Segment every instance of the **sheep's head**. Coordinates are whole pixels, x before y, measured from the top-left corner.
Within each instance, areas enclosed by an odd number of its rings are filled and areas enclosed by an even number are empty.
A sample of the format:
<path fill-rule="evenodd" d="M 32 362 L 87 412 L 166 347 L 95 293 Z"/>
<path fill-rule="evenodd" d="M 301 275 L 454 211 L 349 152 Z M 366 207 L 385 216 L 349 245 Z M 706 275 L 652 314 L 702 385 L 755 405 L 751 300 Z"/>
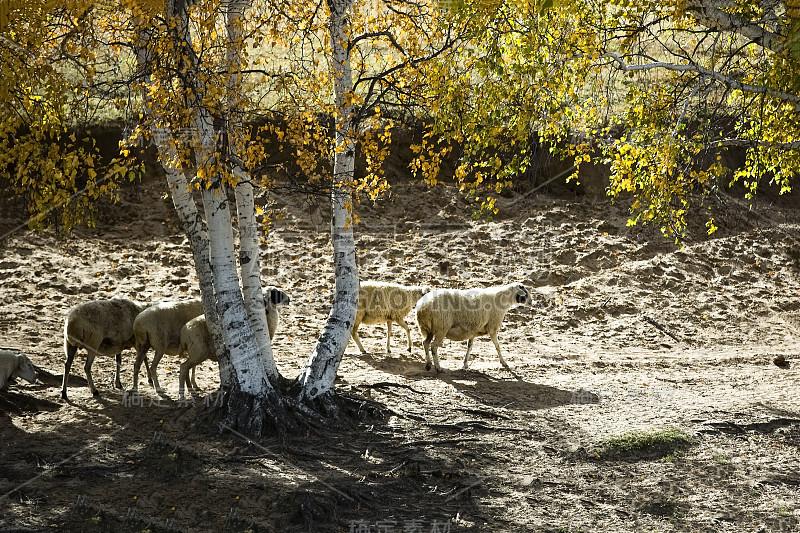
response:
<path fill-rule="evenodd" d="M 30 383 L 36 383 L 37 375 L 34 365 L 27 356 L 20 354 L 17 355 L 18 361 L 18 366 L 11 376 L 12 379 L 20 378 L 24 379 Z"/>
<path fill-rule="evenodd" d="M 290 299 L 289 295 L 285 292 L 273 286 L 269 286 L 264 289 L 264 296 L 267 304 L 277 305 L 284 304 L 288 305 L 290 303 Z"/>
<path fill-rule="evenodd" d="M 531 305 L 533 302 L 530 292 L 521 284 L 516 285 L 516 290 L 514 298 L 516 303 L 520 305 Z"/>

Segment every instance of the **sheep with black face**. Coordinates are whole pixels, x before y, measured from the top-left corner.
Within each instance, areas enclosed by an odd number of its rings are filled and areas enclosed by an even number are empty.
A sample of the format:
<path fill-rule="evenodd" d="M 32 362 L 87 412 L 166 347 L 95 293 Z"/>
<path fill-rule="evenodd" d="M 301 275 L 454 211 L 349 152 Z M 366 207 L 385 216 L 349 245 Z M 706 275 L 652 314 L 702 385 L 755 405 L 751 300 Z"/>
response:
<path fill-rule="evenodd" d="M 203 307 L 201 299 L 183 301 L 163 302 L 153 305 L 137 317 L 133 325 L 137 354 L 137 358 L 134 365 L 133 390 L 138 390 L 138 375 L 143 362 L 147 366 L 146 354 L 151 347 L 155 353 L 152 363 L 147 371 L 154 387 L 159 394 L 164 392 L 158 380 L 157 369 L 159 363 L 164 355 L 181 355 L 181 333 L 184 326 L 193 319 L 203 314 Z M 284 297 L 288 299 L 284 292 L 274 287 L 270 286 L 263 289 L 264 304 L 267 311 L 268 326 L 272 332 L 277 324 L 277 317 L 271 317 L 269 311 L 270 306 L 276 299 L 282 302 Z M 274 321 L 274 325 L 269 322 Z"/>
<path fill-rule="evenodd" d="M 195 370 L 197 365 L 207 360 L 217 361 L 217 355 L 215 351 L 212 338 L 207 326 L 205 316 L 201 315 L 186 323 L 181 330 L 180 337 L 179 354 L 182 358 L 186 354 L 186 360 L 180 365 L 179 386 L 179 399 L 184 399 L 184 388 L 190 385 L 192 389 L 197 391 L 198 387 L 195 379 Z M 278 306 L 290 304 L 290 298 L 288 294 L 281 290 L 271 286 L 264 289 L 265 302 L 267 314 L 268 332 L 271 341 L 278 327 L 279 317 Z M 188 376 L 191 370 L 191 378 Z"/>
<path fill-rule="evenodd" d="M 438 349 L 445 339 L 468 342 L 463 365 L 464 370 L 468 367 L 468 360 L 474 337 L 489 335 L 495 345 L 501 364 L 507 369 L 511 370 L 503 358 L 497 339 L 497 335 L 507 311 L 514 306 L 532 304 L 531 294 L 522 284 L 512 283 L 506 285 L 477 289 L 462 290 L 450 289 L 435 290 L 422 297 L 416 305 L 416 315 L 419 329 L 424 340 L 423 344 L 426 356 L 426 370 L 431 368 L 431 354 L 436 372 L 441 372 L 438 356 Z"/>

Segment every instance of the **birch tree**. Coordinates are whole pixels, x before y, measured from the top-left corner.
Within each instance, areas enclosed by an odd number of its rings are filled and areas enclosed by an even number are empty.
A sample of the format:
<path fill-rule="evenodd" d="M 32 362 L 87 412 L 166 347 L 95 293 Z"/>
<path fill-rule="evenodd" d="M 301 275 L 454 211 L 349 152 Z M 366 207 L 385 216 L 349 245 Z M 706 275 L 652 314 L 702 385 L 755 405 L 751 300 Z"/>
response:
<path fill-rule="evenodd" d="M 67 6 L 52 16 L 38 18 L 26 12 L 15 13 L 13 36 L 25 35 L 38 48 L 30 54 L 51 68 L 44 73 L 26 72 L 32 79 L 22 87 L 4 86 L 34 109 L 43 101 L 41 115 L 25 117 L 30 124 L 56 114 L 55 97 L 68 98 L 72 81 L 85 87 L 87 101 L 108 100 L 139 119 L 123 143 L 121 157 L 110 171 L 123 176 L 133 167 L 128 159 L 144 139 L 155 145 L 167 179 L 167 188 L 191 245 L 207 320 L 220 361 L 222 403 L 227 410 L 222 426 L 255 435 L 290 429 L 296 425 L 286 409 L 319 420 L 336 420 L 339 414 L 334 382 L 356 312 L 358 281 L 354 241 L 356 219 L 353 208 L 359 194 L 377 195 L 389 186 L 381 176 L 381 160 L 390 139 L 391 123 L 381 123 L 382 108 L 406 108 L 422 82 L 417 69 L 421 63 L 448 50 L 455 42 L 435 5 L 409 4 L 408 9 L 361 4 L 345 0 L 316 4 L 272 3 L 257 6 L 251 1 L 208 2 L 168 1 Z M 331 312 L 300 377 L 290 382 L 279 374 L 268 338 L 260 278 L 260 253 L 253 195 L 255 186 L 270 187 L 275 177 L 264 172 L 270 157 L 258 137 L 264 131 L 287 140 L 280 149 L 295 154 L 304 180 L 331 201 L 331 234 L 336 284 Z M 75 81 L 59 62 L 78 64 L 87 72 L 101 64 L 109 65 L 101 80 L 78 76 Z M 372 173 L 360 181 L 354 178 L 355 155 L 358 148 L 367 151 Z M 37 95 L 34 91 L 55 86 L 66 88 L 65 93 Z M 35 40 L 38 26 L 47 26 L 52 33 L 44 40 Z M 258 131 L 246 125 L 260 116 L 268 118 Z M 49 139 L 33 135 L 30 146 L 37 147 Z M 235 252 L 234 224 L 238 229 L 238 257 Z M 63 131 L 71 117 L 63 117 L 58 126 Z M 30 49 L 31 43 L 3 43 Z M 79 185 L 61 182 L 67 192 Z M 15 165 L 27 154 L 19 150 Z M 20 128 L 18 121 L 8 131 Z"/>

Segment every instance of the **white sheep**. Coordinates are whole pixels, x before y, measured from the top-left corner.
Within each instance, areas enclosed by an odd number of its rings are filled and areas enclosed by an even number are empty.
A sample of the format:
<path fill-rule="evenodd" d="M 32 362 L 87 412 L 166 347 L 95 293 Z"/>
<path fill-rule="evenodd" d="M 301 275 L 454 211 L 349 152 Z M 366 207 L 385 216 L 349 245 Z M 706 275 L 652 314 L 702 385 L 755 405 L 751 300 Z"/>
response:
<path fill-rule="evenodd" d="M 137 391 L 139 374 L 142 363 L 144 362 L 151 382 L 158 393 L 163 392 L 157 379 L 157 367 L 163 355 L 179 355 L 179 350 L 181 329 L 187 322 L 203 313 L 203 302 L 198 298 L 193 300 L 161 302 L 153 305 L 136 317 L 133 326 L 137 356 L 134 366 L 132 391 Z M 154 350 L 155 354 L 151 365 L 147 365 L 146 355 L 150 348 Z"/>
<path fill-rule="evenodd" d="M 405 286 L 395 283 L 367 281 L 360 283 L 357 312 L 351 332 L 351 336 L 362 353 L 366 353 L 358 334 L 360 324 L 373 324 L 386 322 L 387 328 L 387 353 L 391 353 L 390 345 L 392 322 L 398 323 L 406 332 L 408 340 L 408 351 L 412 352 L 412 342 L 410 329 L 405 320 L 406 316 L 422 296 L 431 290 L 427 287 L 415 286 Z"/>
<path fill-rule="evenodd" d="M 497 339 L 497 334 L 508 309 L 517 305 L 532 304 L 531 294 L 522 284 L 513 283 L 482 289 L 458 290 L 448 289 L 432 291 L 419 300 L 416 307 L 416 315 L 419 328 L 422 335 L 426 358 L 426 371 L 431 369 L 431 351 L 436 372 L 441 372 L 438 356 L 438 349 L 445 338 L 458 341 L 468 340 L 463 369 L 467 368 L 469 354 L 475 337 L 488 334 L 494 343 L 501 363 L 506 369 L 511 369 L 503 358 Z"/>
<path fill-rule="evenodd" d="M 37 378 L 37 374 L 33 364 L 27 356 L 7 350 L 0 350 L 0 391 L 4 391 L 8 389 L 9 384 L 18 378 L 24 379 L 30 383 L 35 383 Z"/>
<path fill-rule="evenodd" d="M 195 379 L 195 369 L 197 365 L 207 360 L 218 361 L 211 336 L 206 323 L 205 316 L 202 315 L 191 320 L 185 324 L 181 331 L 180 350 L 181 355 L 187 354 L 187 359 L 180 365 L 179 386 L 179 398 L 184 400 L 184 387 L 189 385 L 189 372 L 191 368 L 191 388 L 195 390 L 199 389 Z"/>
<path fill-rule="evenodd" d="M 179 388 L 180 399 L 184 399 L 184 386 L 188 386 L 191 381 L 191 387 L 195 390 L 199 389 L 195 379 L 195 370 L 197 365 L 207 360 L 217 361 L 217 356 L 213 345 L 213 341 L 206 323 L 205 316 L 201 315 L 187 322 L 181 330 L 179 351 L 180 355 L 187 354 L 187 359 L 180 365 Z M 267 287 L 265 291 L 265 301 L 267 312 L 268 331 L 271 341 L 278 326 L 279 316 L 277 305 L 290 303 L 290 297 L 283 291 L 274 287 Z M 189 370 L 191 370 L 191 380 L 189 378 Z"/>
<path fill-rule="evenodd" d="M 148 305 L 125 299 L 110 299 L 85 302 L 74 306 L 69 312 L 65 320 L 64 339 L 66 359 L 62 385 L 62 398 L 67 400 L 67 384 L 71 366 L 78 349 L 82 347 L 87 350 L 87 357 L 84 369 L 86 373 L 88 385 L 93 395 L 99 394 L 93 383 L 91 372 L 91 366 L 96 355 L 116 356 L 115 386 L 121 389 L 120 372 L 122 351 L 134 346 L 133 322 L 136 318 Z"/>

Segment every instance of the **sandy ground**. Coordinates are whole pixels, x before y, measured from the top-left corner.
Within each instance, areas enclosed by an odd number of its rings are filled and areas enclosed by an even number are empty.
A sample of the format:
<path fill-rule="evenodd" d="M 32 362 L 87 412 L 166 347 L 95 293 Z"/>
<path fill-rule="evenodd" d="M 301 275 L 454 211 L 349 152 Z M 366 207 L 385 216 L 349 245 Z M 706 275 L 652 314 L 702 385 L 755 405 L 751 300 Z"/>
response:
<path fill-rule="evenodd" d="M 535 293 L 534 306 L 510 310 L 499 340 L 514 373 L 502 369 L 489 338 L 476 340 L 470 371 L 461 371 L 464 343 L 446 342 L 441 351 L 443 374 L 425 371 L 419 332 L 415 331 L 413 354 L 405 352 L 405 332 L 395 326 L 392 355 L 385 353 L 385 327 L 361 326 L 366 356 L 351 343 L 339 372 L 339 392 L 362 402 L 361 422 L 352 431 L 310 432 L 287 442 L 267 439 L 258 445 L 205 424 L 204 403 L 177 402 L 178 358 L 164 356 L 158 374 L 171 399 L 161 399 L 144 383 L 141 402 L 132 402 L 112 387 L 113 361 L 96 359 L 93 369 L 101 397 L 93 399 L 83 379 L 83 356 L 73 365 L 69 403 L 60 400 L 63 320 L 70 307 L 87 299 L 121 297 L 150 301 L 194 297 L 197 293 L 191 253 L 157 181 L 125 189 L 118 207 L 103 207 L 97 229 L 80 229 L 64 239 L 17 230 L 0 243 L 0 346 L 23 351 L 41 370 L 38 384 L 18 384 L 0 395 L 0 531 L 454 531 L 800 531 L 800 208 L 761 205 L 754 214 L 728 199 L 711 204 L 720 232 L 706 238 L 699 220 L 681 249 L 651 229 L 627 228 L 625 210 L 604 200 L 547 196 L 504 199 L 500 216 L 490 224 L 472 221 L 469 206 L 449 189 L 430 190 L 414 182 L 395 182 L 391 198 L 360 206 L 357 244 L 361 278 L 462 288 L 520 280 Z M 264 244 L 263 280 L 292 294 L 274 342 L 281 372 L 296 377 L 319 334 L 330 303 L 333 274 L 325 208 L 288 193 L 273 201 L 280 214 Z M 676 453 L 600 456 L 596 451 L 610 438 L 629 431 L 677 428 L 693 439 L 693 445 Z M 208 362 L 198 371 L 198 381 L 208 394 L 218 385 L 216 369 Z M 123 359 L 123 384 L 130 385 L 134 351 Z M 2 234 L 15 226 L 15 216 L 0 217 Z M 792 366 L 780 369 L 772 360 L 781 354 Z"/>

